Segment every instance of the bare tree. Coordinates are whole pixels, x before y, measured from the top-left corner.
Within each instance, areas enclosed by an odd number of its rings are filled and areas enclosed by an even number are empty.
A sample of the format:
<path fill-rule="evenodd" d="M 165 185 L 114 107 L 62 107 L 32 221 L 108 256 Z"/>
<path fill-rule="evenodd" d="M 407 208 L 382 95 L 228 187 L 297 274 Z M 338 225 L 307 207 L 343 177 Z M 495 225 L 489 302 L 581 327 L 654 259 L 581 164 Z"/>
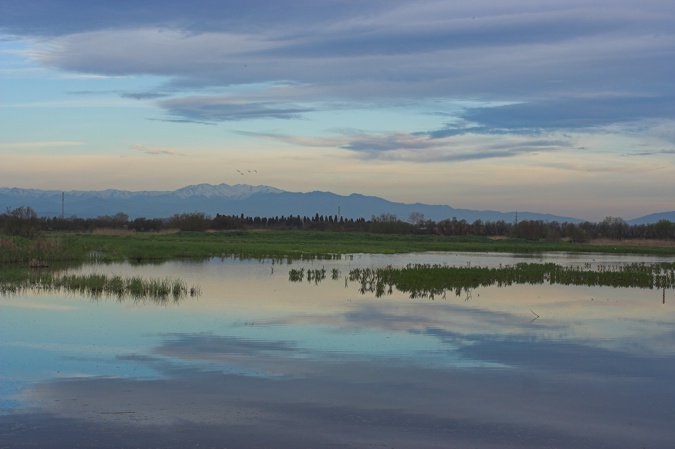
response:
<path fill-rule="evenodd" d="M 408 218 L 408 222 L 416 226 L 418 226 L 424 222 L 425 218 L 424 214 L 421 212 L 411 212 Z"/>
<path fill-rule="evenodd" d="M 37 214 L 30 206 L 21 206 L 11 210 L 7 209 L 6 215 L 4 221 L 4 232 L 8 235 L 14 235 L 29 238 L 35 237 L 39 231 L 39 222 Z"/>

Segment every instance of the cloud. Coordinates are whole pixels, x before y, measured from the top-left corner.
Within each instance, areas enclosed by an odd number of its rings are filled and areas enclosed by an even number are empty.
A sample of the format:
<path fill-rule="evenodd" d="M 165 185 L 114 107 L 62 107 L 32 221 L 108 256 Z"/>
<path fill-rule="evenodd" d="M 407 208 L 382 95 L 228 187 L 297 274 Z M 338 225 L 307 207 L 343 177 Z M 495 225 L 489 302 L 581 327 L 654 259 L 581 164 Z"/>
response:
<path fill-rule="evenodd" d="M 627 154 L 627 156 L 643 156 L 664 155 L 671 155 L 675 154 L 675 150 L 657 150 L 653 151 L 649 151 L 633 153 Z"/>
<path fill-rule="evenodd" d="M 294 106 L 280 106 L 271 102 L 247 102 L 227 97 L 201 96 L 183 97 L 159 102 L 159 106 L 175 117 L 192 121 L 204 122 L 233 121 L 252 119 L 300 119 L 304 113 L 311 112 L 313 108 Z"/>
<path fill-rule="evenodd" d="M 497 132 L 510 131 L 567 130 L 598 128 L 614 124 L 657 118 L 675 119 L 675 96 L 664 95 L 656 96 L 618 95 L 606 95 L 545 99 L 488 108 L 475 108 L 468 110 L 462 115 L 465 120 L 480 124 L 478 129 Z"/>
<path fill-rule="evenodd" d="M 126 92 L 119 95 L 124 98 L 129 98 L 139 100 L 155 99 L 169 96 L 169 94 L 158 92 Z"/>
<path fill-rule="evenodd" d="M 180 84 L 205 87 L 277 82 L 289 80 L 306 85 L 322 85 L 323 94 L 344 98 L 421 97 L 447 96 L 456 97 L 489 95 L 504 98 L 509 94 L 528 95 L 564 89 L 590 91 L 604 88 L 605 84 L 595 78 L 613 72 L 610 79 L 615 89 L 632 87 L 635 77 L 650 77 L 654 87 L 664 88 L 670 71 L 660 60 L 672 54 L 673 41 L 665 39 L 649 41 L 619 36 L 613 38 L 593 36 L 590 42 L 583 39 L 565 40 L 548 45 L 541 42 L 502 44 L 503 36 L 496 34 L 479 49 L 459 44 L 438 46 L 434 35 L 413 52 L 396 45 L 396 36 L 388 36 L 379 46 L 389 43 L 387 52 L 374 49 L 368 52 L 359 49 L 373 45 L 374 33 L 363 33 L 362 39 L 354 42 L 349 50 L 337 50 L 333 37 L 311 53 L 302 48 L 295 53 L 290 51 L 293 45 L 303 46 L 324 38 L 325 31 L 314 30 L 314 35 L 291 37 L 269 33 L 265 35 L 222 32 L 191 34 L 181 31 L 140 28 L 117 30 L 104 30 L 58 37 L 28 53 L 40 63 L 63 70 L 110 76 L 151 74 L 170 77 Z M 655 52 L 650 61 L 636 55 Z M 403 41 L 412 30 L 397 38 Z M 602 58 L 597 58 L 597 52 L 602 52 Z M 563 84 L 551 83 L 557 79 Z"/>
<path fill-rule="evenodd" d="M 134 7 L 109 13 L 110 19 L 98 18 L 99 8 L 83 6 L 84 24 L 79 30 L 61 30 L 56 20 L 44 17 L 42 27 L 56 36 L 28 54 L 41 63 L 65 70 L 106 75 L 159 75 L 190 86 L 226 86 L 287 81 L 322 87 L 322 98 L 404 98 L 461 97 L 554 94 L 558 97 L 609 88 L 634 90 L 639 79 L 639 89 L 652 93 L 672 90 L 670 84 L 675 38 L 670 26 L 674 12 L 658 2 L 644 2 L 639 9 L 627 1 L 613 3 L 611 9 L 593 4 L 555 2 L 539 7 L 516 2 L 502 7 L 486 1 L 469 8 L 434 2 L 411 6 L 405 2 L 377 3 L 327 2 L 324 11 L 303 1 L 288 5 L 229 9 L 227 14 L 197 12 L 200 7 L 187 8 L 170 1 L 152 16 Z M 30 33 L 32 18 L 17 5 L 7 22 L 17 28 L 14 32 Z"/>
<path fill-rule="evenodd" d="M 172 149 L 167 149 L 134 143 L 129 146 L 130 149 L 136 150 L 142 152 L 146 154 L 157 155 L 182 156 L 185 155 Z"/>
<path fill-rule="evenodd" d="M 304 136 L 294 136 L 271 133 L 238 132 L 241 134 L 269 138 L 291 144 L 319 148 L 331 147 L 347 150 L 361 158 L 375 160 L 390 160 L 426 163 L 502 158 L 506 158 L 575 148 L 573 139 L 557 135 L 551 137 L 504 134 L 474 134 L 465 129 L 463 132 L 447 132 L 437 131 L 406 133 L 372 134 L 363 132 L 345 131 L 335 135 L 310 137 Z"/>
<path fill-rule="evenodd" d="M 261 0 L 254 3 L 244 0 L 230 0 L 226 8 L 215 8 L 211 0 L 195 0 L 188 4 L 181 0 L 146 0 L 113 6 L 103 0 L 68 0 L 68 9 L 49 0 L 35 0 L 29 5 L 11 2 L 3 6 L 3 22 L 0 28 L 11 34 L 29 34 L 41 36 L 55 36 L 102 29 L 127 28 L 151 25 L 173 29 L 185 29 L 193 33 L 221 30 L 247 30 L 253 32 L 265 30 L 283 23 L 298 25 L 320 24 L 370 11 L 385 10 L 402 0 L 374 0 L 365 5 L 356 2 L 328 1 L 319 4 L 311 0 L 295 0 L 282 4 L 273 0 Z"/>
<path fill-rule="evenodd" d="M 88 96 L 95 95 L 118 95 L 123 98 L 128 98 L 138 100 L 149 100 L 166 97 L 170 95 L 170 94 L 162 92 L 124 92 L 117 90 L 79 90 L 75 91 L 68 91 L 67 94 L 72 95 L 84 95 Z"/>
<path fill-rule="evenodd" d="M 195 120 L 183 119 L 159 119 L 149 118 L 146 120 L 153 121 L 173 123 L 194 124 L 196 124 L 214 126 L 218 123 L 211 122 L 207 122 Z"/>

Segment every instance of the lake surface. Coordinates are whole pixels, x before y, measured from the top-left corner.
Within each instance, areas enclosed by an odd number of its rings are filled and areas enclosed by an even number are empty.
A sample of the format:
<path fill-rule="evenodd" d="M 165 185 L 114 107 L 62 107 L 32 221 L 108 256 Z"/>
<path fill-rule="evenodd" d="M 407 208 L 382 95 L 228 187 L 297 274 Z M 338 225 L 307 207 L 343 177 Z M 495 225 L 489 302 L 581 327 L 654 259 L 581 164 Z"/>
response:
<path fill-rule="evenodd" d="M 88 265 L 71 272 L 162 278 L 169 276 L 201 287 L 201 296 L 167 304 L 111 298 L 96 299 L 67 294 L 37 293 L 0 297 L 0 448 L 475 448 L 675 448 L 675 298 L 671 292 L 643 289 L 552 285 L 519 285 L 476 289 L 431 300 L 397 292 L 377 298 L 372 294 L 361 295 L 356 285 L 345 279 L 350 269 L 414 263 L 489 266 L 519 262 L 555 262 L 563 265 L 650 262 L 664 259 L 634 256 L 568 254 L 521 257 L 497 254 L 427 253 L 394 256 L 356 255 L 338 260 L 285 263 L 217 258 L 201 262 L 175 261 L 154 265 Z M 323 282 L 289 282 L 290 269 L 327 269 Z"/>

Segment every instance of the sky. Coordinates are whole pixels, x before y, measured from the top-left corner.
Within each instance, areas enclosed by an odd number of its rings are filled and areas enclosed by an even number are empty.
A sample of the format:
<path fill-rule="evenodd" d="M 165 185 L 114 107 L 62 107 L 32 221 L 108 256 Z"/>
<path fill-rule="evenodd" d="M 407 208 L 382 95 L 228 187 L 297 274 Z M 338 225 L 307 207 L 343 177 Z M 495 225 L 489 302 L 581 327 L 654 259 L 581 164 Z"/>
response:
<path fill-rule="evenodd" d="M 359 193 L 407 203 L 443 204 L 466 209 L 543 212 L 595 221 L 611 216 L 631 219 L 651 213 L 675 210 L 675 5 L 671 0 L 429 1 L 369 0 L 225 1 L 207 0 L 0 0 L 0 186 L 60 190 L 172 190 L 198 183 L 267 185 L 290 191 L 329 191 L 344 195 Z"/>

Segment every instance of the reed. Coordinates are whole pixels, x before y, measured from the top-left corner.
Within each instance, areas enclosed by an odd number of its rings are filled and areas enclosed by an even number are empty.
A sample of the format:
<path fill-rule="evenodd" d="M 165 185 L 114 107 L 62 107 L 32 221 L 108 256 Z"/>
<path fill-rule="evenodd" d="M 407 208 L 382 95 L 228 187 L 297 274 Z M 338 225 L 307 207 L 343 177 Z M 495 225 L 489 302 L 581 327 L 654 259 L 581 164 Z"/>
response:
<path fill-rule="evenodd" d="M 78 294 L 94 298 L 113 297 L 119 300 L 130 298 L 137 300 L 149 299 L 157 303 L 177 302 L 188 296 L 194 297 L 200 295 L 202 290 L 197 286 L 192 286 L 188 288 L 182 280 L 169 278 L 157 279 L 144 279 L 138 276 L 127 278 L 94 273 L 84 275 L 31 272 L 23 270 L 5 271 L 0 279 L 0 295 L 17 294 L 29 291 L 63 292 Z"/>
<path fill-rule="evenodd" d="M 40 268 L 45 267 L 57 261 L 66 261 L 83 260 L 87 258 L 87 250 L 75 236 L 57 236 L 47 237 L 41 236 L 34 239 L 30 239 L 19 237 L 0 236 L 0 265 L 15 264 L 26 266 L 33 268 Z"/>
<path fill-rule="evenodd" d="M 374 293 L 377 297 L 392 293 L 393 289 L 409 293 L 411 298 L 426 297 L 433 299 L 437 296 L 445 297 L 448 291 L 452 291 L 458 296 L 479 287 L 497 286 L 502 287 L 518 284 L 550 284 L 625 287 L 652 289 L 666 289 L 675 288 L 675 263 L 638 263 L 610 266 L 601 265 L 594 269 L 587 267 L 567 267 L 551 263 L 519 263 L 512 266 L 501 266 L 497 268 L 419 264 L 411 264 L 401 268 L 394 268 L 390 266 L 383 268 L 357 268 L 350 270 L 347 280 L 356 283 L 361 294 Z"/>

